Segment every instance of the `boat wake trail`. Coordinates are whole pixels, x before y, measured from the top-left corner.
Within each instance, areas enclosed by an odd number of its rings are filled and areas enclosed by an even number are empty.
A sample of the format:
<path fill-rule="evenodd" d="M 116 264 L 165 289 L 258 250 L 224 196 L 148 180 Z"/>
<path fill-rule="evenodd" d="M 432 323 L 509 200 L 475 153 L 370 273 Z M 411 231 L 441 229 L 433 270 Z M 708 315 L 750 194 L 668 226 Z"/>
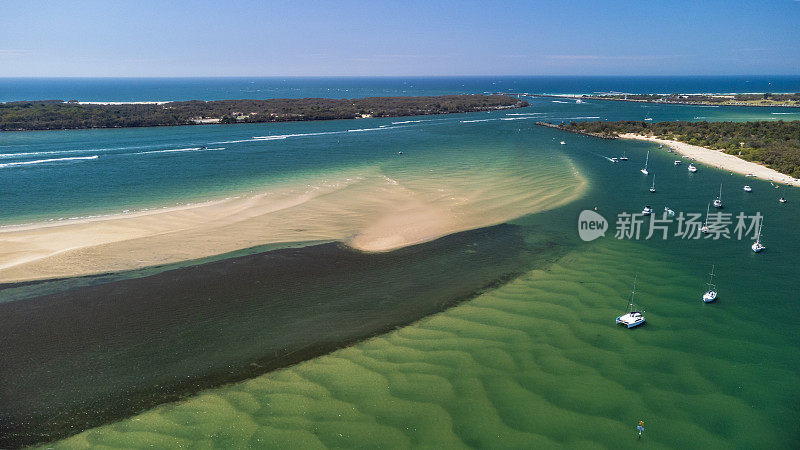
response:
<path fill-rule="evenodd" d="M 172 149 L 151 151 L 139 152 L 135 153 L 135 155 L 152 154 L 164 153 L 185 152 L 197 152 L 212 151 L 225 150 L 225 147 L 215 148 L 194 147 L 190 148 Z"/>
<path fill-rule="evenodd" d="M 16 166 L 33 165 L 38 164 L 59 162 L 79 160 L 92 160 L 100 157 L 97 155 L 91 155 L 93 156 L 78 157 L 56 158 L 38 160 L 17 162 L 4 163 L 0 164 L 0 168 L 14 167 Z"/>

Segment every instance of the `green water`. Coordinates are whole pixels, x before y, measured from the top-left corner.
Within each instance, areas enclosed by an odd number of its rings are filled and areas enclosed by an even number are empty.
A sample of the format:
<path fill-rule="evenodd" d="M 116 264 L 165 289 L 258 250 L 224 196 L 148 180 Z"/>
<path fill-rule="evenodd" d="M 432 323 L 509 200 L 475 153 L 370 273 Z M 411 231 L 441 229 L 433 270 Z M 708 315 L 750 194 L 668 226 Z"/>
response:
<path fill-rule="evenodd" d="M 798 195 L 795 190 L 784 190 L 790 204 L 780 205 L 772 185 L 701 166 L 697 175 L 672 165 L 673 156 L 647 143 L 604 141 L 534 128 L 529 130 L 545 143 L 551 136 L 568 141 L 563 151 L 575 160 L 590 182 L 589 192 L 568 206 L 514 221 L 531 240 L 554 239 L 571 249 L 556 262 L 529 271 L 504 286 L 414 324 L 321 357 L 239 383 L 212 389 L 179 403 L 166 404 L 126 420 L 89 430 L 59 443 L 58 447 L 145 447 L 149 446 L 350 448 L 469 447 L 510 448 L 795 448 L 800 437 L 800 375 L 798 283 L 794 259 L 800 250 L 796 228 Z M 726 211 L 764 214 L 766 251 L 756 256 L 748 249 L 752 240 L 615 240 L 610 235 L 592 243 L 579 242 L 575 236 L 578 211 L 595 207 L 612 222 L 617 211 L 637 212 L 646 202 L 659 212 L 666 204 L 675 211 L 700 212 L 716 194 L 721 180 L 725 182 Z M 630 330 L 615 326 L 614 318 L 623 312 L 635 274 L 638 278 L 637 301 L 646 312 L 647 324 Z M 716 264 L 719 300 L 711 305 L 700 302 L 711 263 Z M 657 195 L 646 192 L 653 178 L 639 174 L 646 150 L 651 150 L 649 169 L 657 175 Z M 632 161 L 613 165 L 597 155 L 613 155 L 624 149 Z M 645 421 L 645 432 L 640 442 L 634 434 L 637 420 Z M 753 185 L 754 193 L 740 191 L 744 182 Z"/>
<path fill-rule="evenodd" d="M 785 344 L 787 335 L 765 323 L 754 324 L 740 314 L 758 308 L 728 288 L 722 288 L 718 305 L 704 305 L 698 300 L 704 277 L 642 246 L 613 242 L 573 252 L 546 270 L 534 271 L 491 293 L 410 326 L 344 350 L 242 383 L 211 390 L 184 402 L 162 406 L 123 422 L 91 430 L 58 444 L 65 447 L 104 445 L 120 447 L 188 445 L 226 447 L 442 447 L 539 448 L 543 447 L 674 448 L 791 448 L 797 439 L 798 350 Z M 639 296 L 648 307 L 648 326 L 633 331 L 614 327 L 613 319 L 624 303 L 632 272 L 653 283 L 643 283 Z M 634 424 L 643 419 L 647 429 L 642 443 L 634 439 Z"/>

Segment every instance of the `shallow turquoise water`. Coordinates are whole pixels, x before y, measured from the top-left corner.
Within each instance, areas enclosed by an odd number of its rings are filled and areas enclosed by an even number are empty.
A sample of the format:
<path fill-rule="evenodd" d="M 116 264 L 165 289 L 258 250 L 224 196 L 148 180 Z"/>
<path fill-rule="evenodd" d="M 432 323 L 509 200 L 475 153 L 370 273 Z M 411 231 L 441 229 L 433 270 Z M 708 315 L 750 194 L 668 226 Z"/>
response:
<path fill-rule="evenodd" d="M 435 163 L 435 159 L 450 160 L 466 146 L 478 150 L 507 144 L 539 146 L 543 132 L 530 124 L 535 121 L 630 120 L 707 120 L 712 121 L 789 120 L 794 110 L 783 108 L 714 108 L 674 105 L 646 105 L 622 102 L 590 101 L 580 104 L 547 98 L 529 98 L 531 107 L 505 112 L 462 114 L 428 117 L 275 124 L 256 124 L 0 133 L 0 191 L 3 202 L 0 224 L 54 219 L 173 205 L 218 198 L 291 182 L 310 183 L 354 168 L 397 165 L 397 151 L 404 150 L 407 156 L 403 161 L 411 170 Z"/>

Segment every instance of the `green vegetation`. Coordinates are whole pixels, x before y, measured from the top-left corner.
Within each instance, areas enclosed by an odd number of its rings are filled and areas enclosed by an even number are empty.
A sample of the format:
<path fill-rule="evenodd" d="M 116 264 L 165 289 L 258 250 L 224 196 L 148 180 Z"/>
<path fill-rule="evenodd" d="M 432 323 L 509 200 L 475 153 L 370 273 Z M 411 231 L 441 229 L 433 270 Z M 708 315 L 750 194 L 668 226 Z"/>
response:
<path fill-rule="evenodd" d="M 619 94 L 583 95 L 584 98 L 596 99 L 630 101 L 687 104 L 716 105 L 768 106 L 785 106 L 800 107 L 800 93 L 774 94 L 770 93 L 748 94 L 666 94 Z"/>
<path fill-rule="evenodd" d="M 526 102 L 504 95 L 448 95 L 435 97 L 372 97 L 356 99 L 331 99 L 315 98 L 293 99 L 197 101 L 172 102 L 161 104 L 131 104 L 113 105 L 81 104 L 73 101 L 65 102 L 58 100 L 0 103 L 0 131 L 159 126 L 186 125 L 206 123 L 243 123 L 346 119 L 369 117 L 390 117 L 483 111 L 528 106 Z"/>
<path fill-rule="evenodd" d="M 728 154 L 737 155 L 746 160 L 762 164 L 796 178 L 800 178 L 800 121 L 762 121 L 737 123 L 733 122 L 689 122 L 683 121 L 650 123 L 638 121 L 619 121 L 617 122 L 574 122 L 560 126 L 563 130 L 606 137 L 614 137 L 620 134 L 629 133 L 647 135 L 665 139 L 674 140 L 709 148 L 721 150 Z"/>

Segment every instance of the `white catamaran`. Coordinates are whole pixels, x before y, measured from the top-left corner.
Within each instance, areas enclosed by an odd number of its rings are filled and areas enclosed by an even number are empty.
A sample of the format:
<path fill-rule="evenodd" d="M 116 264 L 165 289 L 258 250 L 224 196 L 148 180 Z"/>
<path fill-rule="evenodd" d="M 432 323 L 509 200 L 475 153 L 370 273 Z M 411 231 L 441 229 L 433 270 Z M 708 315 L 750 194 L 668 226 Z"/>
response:
<path fill-rule="evenodd" d="M 722 183 L 720 186 L 720 192 L 718 197 L 713 201 L 713 206 L 714 204 L 715 208 L 721 208 L 724 206 L 723 205 L 721 201 Z"/>
<path fill-rule="evenodd" d="M 712 265 L 712 271 L 710 275 L 710 280 L 708 284 L 707 282 L 708 287 L 708 291 L 704 293 L 702 298 L 703 302 L 708 303 L 715 301 L 717 297 L 717 292 L 716 287 L 713 283 L 714 269 L 714 265 Z"/>
<path fill-rule="evenodd" d="M 645 322 L 645 318 L 643 315 L 643 311 L 638 311 L 634 310 L 634 299 L 636 283 L 636 276 L 635 278 L 631 298 L 624 314 L 616 318 L 616 323 L 624 325 L 628 328 L 632 328 L 636 326 L 640 325 Z"/>
<path fill-rule="evenodd" d="M 760 239 L 763 226 L 763 220 L 760 225 L 758 230 L 756 242 L 753 243 L 751 247 L 754 252 L 756 253 L 760 252 L 765 249 L 765 246 L 761 243 Z"/>

